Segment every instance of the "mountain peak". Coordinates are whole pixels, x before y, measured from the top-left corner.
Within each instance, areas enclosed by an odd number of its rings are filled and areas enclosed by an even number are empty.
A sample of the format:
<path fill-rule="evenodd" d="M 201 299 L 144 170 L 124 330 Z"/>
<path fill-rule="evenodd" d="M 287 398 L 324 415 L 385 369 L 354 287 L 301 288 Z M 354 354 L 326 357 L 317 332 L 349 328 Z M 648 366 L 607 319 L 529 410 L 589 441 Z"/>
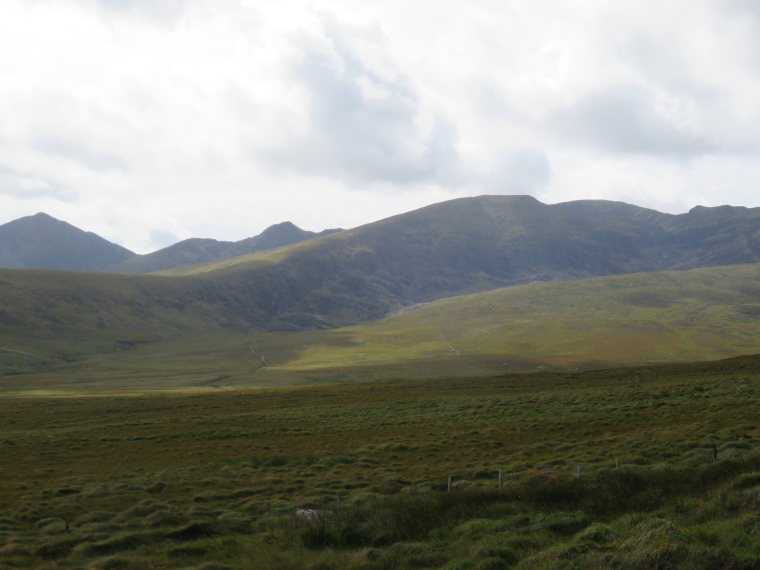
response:
<path fill-rule="evenodd" d="M 109 268 L 109 270 L 120 273 L 148 273 L 236 257 L 259 251 L 267 250 L 289 245 L 324 235 L 337 232 L 342 230 L 328 230 L 318 233 L 302 230 L 289 220 L 267 227 L 261 234 L 235 242 L 227 242 L 208 239 L 190 238 L 149 254 L 136 256 Z"/>
<path fill-rule="evenodd" d="M 20 218 L 12 221 L 7 224 L 14 224 L 18 225 L 28 223 L 44 223 L 48 224 L 55 223 L 62 224 L 71 225 L 48 214 L 44 212 L 38 212 L 38 213 Z"/>
<path fill-rule="evenodd" d="M 260 235 L 264 235 L 269 233 L 286 232 L 304 232 L 297 226 L 289 221 L 284 221 L 277 224 L 274 224 L 266 228 Z"/>
<path fill-rule="evenodd" d="M 102 270 L 136 255 L 124 247 L 114 244 L 91 232 L 87 232 L 43 212 L 27 216 L 0 226 L 0 267 L 9 268 L 80 270 Z"/>

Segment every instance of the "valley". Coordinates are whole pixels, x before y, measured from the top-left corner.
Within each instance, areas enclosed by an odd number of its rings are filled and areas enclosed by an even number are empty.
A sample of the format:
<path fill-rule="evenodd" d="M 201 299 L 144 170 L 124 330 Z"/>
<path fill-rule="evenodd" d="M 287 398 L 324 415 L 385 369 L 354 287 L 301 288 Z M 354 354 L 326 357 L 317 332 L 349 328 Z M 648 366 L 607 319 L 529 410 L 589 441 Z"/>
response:
<path fill-rule="evenodd" d="M 619 203 L 588 201 L 547 206 L 529 197 L 488 197 L 443 203 L 354 229 L 307 236 L 285 225 L 271 235 L 304 238 L 279 247 L 229 256 L 242 242 L 185 241 L 169 252 L 124 261 L 135 273 L 19 267 L 0 271 L 0 568 L 221 569 L 235 568 L 339 570 L 606 568 L 760 568 L 760 429 L 757 410 L 760 382 L 760 211 L 743 208 L 697 208 L 678 217 Z M 138 267 L 161 268 L 142 275 Z"/>
<path fill-rule="evenodd" d="M 73 394 L 91 391 L 130 393 L 149 391 L 232 389 L 376 380 L 489 375 L 519 371 L 568 371 L 675 362 L 703 361 L 760 353 L 760 269 L 752 264 L 676 272 L 647 273 L 518 286 L 420 304 L 381 320 L 342 328 L 279 332 L 232 332 L 219 325 L 211 335 L 200 326 L 212 309 L 198 306 L 186 308 L 170 320 L 171 309 L 151 310 L 148 318 L 131 322 L 117 311 L 120 330 L 78 327 L 73 332 L 51 338 L 24 336 L 11 329 L 4 335 L 0 360 L 6 373 L 2 379 L 5 395 L 47 394 Z M 66 361 L 57 356 L 65 343 Z"/>

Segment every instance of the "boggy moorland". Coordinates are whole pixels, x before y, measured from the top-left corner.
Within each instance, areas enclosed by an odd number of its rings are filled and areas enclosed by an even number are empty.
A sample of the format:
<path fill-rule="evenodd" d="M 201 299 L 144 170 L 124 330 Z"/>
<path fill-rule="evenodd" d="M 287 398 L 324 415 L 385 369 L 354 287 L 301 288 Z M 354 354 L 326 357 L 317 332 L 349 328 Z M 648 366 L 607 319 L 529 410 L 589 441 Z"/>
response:
<path fill-rule="evenodd" d="M 756 404 L 760 395 L 760 357 L 743 357 L 719 362 L 571 373 L 539 373 L 470 378 L 380 382 L 181 395 L 1 399 L 0 425 L 3 459 L 0 475 L 0 568 L 126 568 L 402 569 L 411 568 L 483 569 L 518 568 L 760 568 L 760 424 Z M 504 489 L 497 489 L 501 470 Z"/>

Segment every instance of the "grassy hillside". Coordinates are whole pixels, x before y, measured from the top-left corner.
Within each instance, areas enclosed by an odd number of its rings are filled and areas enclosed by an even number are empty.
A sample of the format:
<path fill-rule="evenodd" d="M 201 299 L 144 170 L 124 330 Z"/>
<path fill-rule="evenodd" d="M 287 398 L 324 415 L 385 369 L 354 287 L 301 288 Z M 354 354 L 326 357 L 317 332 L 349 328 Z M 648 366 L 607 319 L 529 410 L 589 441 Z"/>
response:
<path fill-rule="evenodd" d="M 329 331 L 257 337 L 256 343 L 272 364 L 260 372 L 260 377 L 276 377 L 278 373 L 323 374 L 375 374 L 386 371 L 397 376 L 435 376 L 443 373 L 474 374 L 516 370 L 586 368 L 673 361 L 697 361 L 757 352 L 760 348 L 760 266 L 737 266 L 680 272 L 650 273 L 531 285 L 442 300 L 417 307 L 381 321 Z"/>
<path fill-rule="evenodd" d="M 202 306 L 180 312 L 185 318 L 174 331 L 143 329 L 144 337 L 123 327 L 121 337 L 89 337 L 92 343 L 111 340 L 111 352 L 85 355 L 87 346 L 94 353 L 96 346 L 72 343 L 70 350 L 80 350 L 73 362 L 29 360 L 45 339 L 13 337 L 11 330 L 4 337 L 0 359 L 6 366 L 2 383 L 5 393 L 105 391 L 182 390 L 340 382 L 401 378 L 486 375 L 517 371 L 570 370 L 723 358 L 760 352 L 760 266 L 734 266 L 678 272 L 650 273 L 528 285 L 447 299 L 420 305 L 380 321 L 336 329 L 278 333 L 232 332 L 220 325 L 212 336 L 199 330 L 191 317 L 204 323 L 215 314 L 202 315 Z M 7 375 L 13 371 L 32 374 Z M 148 321 L 153 327 L 162 321 Z"/>
<path fill-rule="evenodd" d="M 0 440 L 4 456 L 0 473 L 0 565 L 10 568 L 83 568 L 139 570 L 152 568 L 345 570 L 603 568 L 757 569 L 760 565 L 760 436 L 756 403 L 760 394 L 760 358 L 745 357 L 712 363 L 561 374 L 548 372 L 492 377 L 424 380 L 167 396 L 0 399 Z M 295 513 L 299 507 L 323 512 L 312 519 Z M 497 490 L 499 470 L 503 473 L 504 490 Z"/>
<path fill-rule="evenodd" d="M 184 283 L 173 282 L 156 277 L 129 278 L 105 273 L 39 271 L 33 270 L 0 271 L 3 303 L 0 312 L 0 361 L 6 365 L 16 355 L 20 360 L 26 354 L 31 365 L 44 367 L 51 363 L 76 359 L 84 355 L 128 347 L 137 342 L 158 341 L 196 330 L 211 331 L 232 324 L 217 307 L 192 299 L 192 291 Z"/>
<path fill-rule="evenodd" d="M 102 370 L 135 370 L 129 377 L 154 385 L 166 361 L 164 350 L 182 355 L 182 338 L 204 336 L 228 335 L 230 359 L 217 374 L 213 354 L 191 356 L 203 372 L 186 371 L 192 382 L 207 382 L 221 375 L 234 377 L 230 382 L 265 384 L 329 380 L 339 375 L 357 379 L 406 375 L 436 376 L 444 369 L 460 374 L 485 374 L 540 366 L 583 367 L 721 357 L 755 351 L 755 340 L 753 275 L 738 277 L 744 270 L 725 269 L 682 277 L 628 277 L 597 290 L 590 285 L 565 282 L 539 289 L 516 288 L 490 296 L 453 300 L 407 313 L 382 324 L 321 334 L 320 330 L 368 322 L 446 296 L 478 293 L 500 287 L 691 264 L 702 257 L 718 264 L 728 259 L 751 258 L 758 249 L 754 233 L 759 212 L 740 208 L 699 208 L 681 216 L 670 216 L 620 204 L 594 203 L 568 209 L 568 205 L 548 206 L 525 196 L 487 196 L 446 202 L 350 230 L 259 253 L 142 276 L 84 272 L 0 270 L 0 375 L 34 371 L 48 374 L 94 354 L 77 373 L 108 381 Z M 171 376 L 173 386 L 186 383 L 182 374 Z M 60 379 L 44 377 L 41 384 L 60 384 Z M 303 331 L 290 336 L 256 333 Z M 257 366 L 263 352 L 269 365 Z M 143 345 L 160 340 L 169 344 Z"/>
<path fill-rule="evenodd" d="M 452 296 L 529 283 L 693 266 L 697 258 L 716 265 L 738 260 L 757 261 L 760 250 L 760 232 L 752 234 L 760 220 L 758 212 L 740 208 L 696 209 L 682 216 L 652 215 L 650 210 L 593 203 L 568 211 L 567 205 L 547 206 L 528 196 L 485 196 L 449 201 L 350 230 L 267 251 L 163 272 L 162 277 L 101 276 L 90 273 L 75 276 L 45 273 L 2 271 L 0 277 L 6 286 L 0 290 L 0 303 L 13 319 L 13 332 L 22 336 L 45 334 L 54 329 L 58 339 L 66 341 L 66 334 L 80 338 L 94 327 L 106 337 L 121 330 L 162 335 L 175 330 L 216 333 L 222 328 L 238 331 L 279 331 L 330 328 L 374 320 L 414 304 Z"/>

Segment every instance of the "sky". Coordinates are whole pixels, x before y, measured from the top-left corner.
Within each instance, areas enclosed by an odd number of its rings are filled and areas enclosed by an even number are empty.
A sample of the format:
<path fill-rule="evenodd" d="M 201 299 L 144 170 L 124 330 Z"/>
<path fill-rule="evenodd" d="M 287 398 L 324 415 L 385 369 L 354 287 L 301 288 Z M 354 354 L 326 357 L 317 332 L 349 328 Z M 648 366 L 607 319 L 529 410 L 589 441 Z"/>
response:
<path fill-rule="evenodd" d="M 580 199 L 618 200 L 670 213 L 683 213 L 697 205 L 760 206 L 760 2 L 753 0 L 404 0 L 1 0 L 0 19 L 0 224 L 42 211 L 143 254 L 191 237 L 237 240 L 256 235 L 272 224 L 288 220 L 304 229 L 349 228 L 445 200 L 485 194 L 528 194 L 547 204 Z"/>

